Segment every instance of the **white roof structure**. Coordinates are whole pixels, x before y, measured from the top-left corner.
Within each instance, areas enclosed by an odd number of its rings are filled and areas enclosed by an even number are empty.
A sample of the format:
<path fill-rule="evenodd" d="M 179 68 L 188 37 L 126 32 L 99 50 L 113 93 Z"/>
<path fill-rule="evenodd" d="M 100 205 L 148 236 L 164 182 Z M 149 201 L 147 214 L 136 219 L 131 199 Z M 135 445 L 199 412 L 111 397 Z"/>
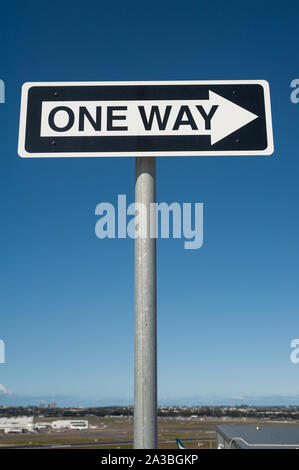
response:
<path fill-rule="evenodd" d="M 33 416 L 29 417 L 24 416 L 24 417 L 2 418 L 0 418 L 0 431 L 2 431 L 5 433 L 14 432 L 18 433 L 25 432 L 29 432 L 34 430 L 34 427 Z"/>

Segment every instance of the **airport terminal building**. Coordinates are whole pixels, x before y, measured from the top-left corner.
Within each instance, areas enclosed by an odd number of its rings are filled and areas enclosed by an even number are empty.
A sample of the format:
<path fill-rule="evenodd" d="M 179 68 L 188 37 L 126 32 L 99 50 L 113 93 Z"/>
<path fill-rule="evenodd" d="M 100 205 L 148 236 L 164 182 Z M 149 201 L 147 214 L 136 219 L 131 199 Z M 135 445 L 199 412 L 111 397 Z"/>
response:
<path fill-rule="evenodd" d="M 22 433 L 38 431 L 49 429 L 50 430 L 87 430 L 89 427 L 88 420 L 58 420 L 42 422 L 34 422 L 33 416 L 29 417 L 4 418 L 0 418 L 0 431 L 6 434 L 11 433 Z"/>

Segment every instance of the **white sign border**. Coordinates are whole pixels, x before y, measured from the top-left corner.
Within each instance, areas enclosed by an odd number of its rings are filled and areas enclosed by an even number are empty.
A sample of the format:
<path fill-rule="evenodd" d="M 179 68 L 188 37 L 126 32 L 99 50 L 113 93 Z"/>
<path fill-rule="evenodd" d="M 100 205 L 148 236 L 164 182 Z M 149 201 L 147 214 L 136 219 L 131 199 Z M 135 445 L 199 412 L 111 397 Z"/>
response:
<path fill-rule="evenodd" d="M 273 154 L 274 150 L 271 109 L 270 92 L 269 82 L 265 80 L 207 80 L 203 81 L 134 81 L 108 82 L 104 81 L 98 82 L 27 82 L 23 84 L 22 88 L 20 118 L 18 148 L 18 153 L 21 158 L 60 158 L 64 157 L 68 158 L 79 157 L 145 157 L 176 156 L 203 156 L 207 157 L 212 156 L 264 156 Z M 25 149 L 25 140 L 28 94 L 29 89 L 37 86 L 42 87 L 57 86 L 119 86 L 123 85 L 127 86 L 142 85 L 238 85 L 241 84 L 252 84 L 261 85 L 264 90 L 266 127 L 268 145 L 266 149 L 255 151 L 173 151 L 125 152 L 79 152 L 57 153 L 28 153 Z"/>

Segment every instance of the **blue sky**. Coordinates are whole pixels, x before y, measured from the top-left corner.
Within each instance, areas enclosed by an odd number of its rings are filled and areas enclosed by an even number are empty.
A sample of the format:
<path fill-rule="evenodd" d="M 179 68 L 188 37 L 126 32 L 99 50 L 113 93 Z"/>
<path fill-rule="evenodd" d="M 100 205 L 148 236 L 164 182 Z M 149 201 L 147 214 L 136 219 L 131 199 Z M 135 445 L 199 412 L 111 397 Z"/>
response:
<path fill-rule="evenodd" d="M 168 202 L 204 202 L 204 246 L 199 250 L 184 250 L 182 240 L 158 240 L 158 352 L 159 400 L 168 401 L 191 397 L 224 397 L 299 395 L 299 366 L 290 362 L 290 341 L 299 337 L 298 254 L 298 178 L 299 166 L 298 143 L 299 106 L 290 102 L 290 81 L 298 77 L 298 2 L 260 2 L 156 1 L 147 2 L 55 1 L 45 4 L 32 0 L 24 3 L 14 1 L 2 3 L 0 21 L 0 77 L 6 84 L 6 104 L 0 104 L 1 299 L 0 336 L 6 343 L 6 364 L 0 364 L 0 384 L 17 395 L 78 397 L 78 402 L 133 399 L 134 271 L 134 244 L 132 240 L 99 240 L 94 233 L 96 204 L 105 201 L 116 203 L 118 194 L 126 194 L 129 203 L 134 201 L 134 159 L 21 159 L 17 154 L 17 142 L 21 85 L 28 81 L 92 81 L 266 79 L 270 82 L 274 132 L 275 154 L 270 157 L 187 157 L 159 158 L 157 162 L 157 200 Z"/>

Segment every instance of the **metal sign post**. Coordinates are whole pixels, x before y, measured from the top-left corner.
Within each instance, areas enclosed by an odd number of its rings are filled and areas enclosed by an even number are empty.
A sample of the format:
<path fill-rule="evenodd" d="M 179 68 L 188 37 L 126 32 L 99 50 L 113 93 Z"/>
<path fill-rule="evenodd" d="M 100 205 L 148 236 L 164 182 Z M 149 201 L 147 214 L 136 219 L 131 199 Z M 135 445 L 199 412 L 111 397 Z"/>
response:
<path fill-rule="evenodd" d="M 147 228 L 147 235 L 135 237 L 135 371 L 134 394 L 134 449 L 155 449 L 157 445 L 157 349 L 156 306 L 156 239 L 150 237 L 150 204 L 156 202 L 155 174 L 156 168 L 155 157 L 136 157 L 135 201 L 144 205 L 146 211 L 139 214 L 139 235 Z"/>

